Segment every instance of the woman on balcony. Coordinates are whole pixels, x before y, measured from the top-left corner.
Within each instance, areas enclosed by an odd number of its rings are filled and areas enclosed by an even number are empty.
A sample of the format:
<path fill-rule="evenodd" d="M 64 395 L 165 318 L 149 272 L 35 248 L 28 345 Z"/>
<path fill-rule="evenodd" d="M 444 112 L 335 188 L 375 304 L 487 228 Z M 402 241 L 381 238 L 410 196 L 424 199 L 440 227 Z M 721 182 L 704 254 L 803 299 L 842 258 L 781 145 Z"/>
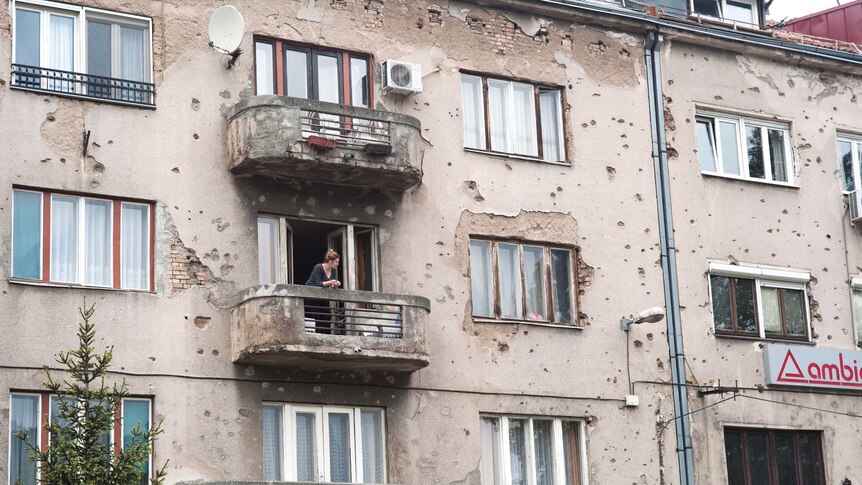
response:
<path fill-rule="evenodd" d="M 329 249 L 325 254 L 323 263 L 316 264 L 313 269 L 305 285 L 334 289 L 339 288 L 341 285 L 337 275 L 337 269 L 340 262 L 340 256 L 336 251 Z M 332 313 L 329 300 L 306 300 L 305 305 L 305 315 L 314 319 L 316 332 L 319 333 L 330 334 L 332 326 Z"/>

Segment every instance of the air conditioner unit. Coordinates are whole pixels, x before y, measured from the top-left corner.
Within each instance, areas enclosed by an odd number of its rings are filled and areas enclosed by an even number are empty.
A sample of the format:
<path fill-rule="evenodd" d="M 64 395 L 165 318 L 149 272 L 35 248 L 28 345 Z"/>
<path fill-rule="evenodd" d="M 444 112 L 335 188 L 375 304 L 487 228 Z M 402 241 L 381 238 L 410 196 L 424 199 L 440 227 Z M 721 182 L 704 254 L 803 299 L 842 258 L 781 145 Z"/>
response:
<path fill-rule="evenodd" d="M 850 207 L 851 223 L 856 223 L 862 221 L 862 190 L 856 190 L 848 194 L 849 201 L 848 202 Z"/>
<path fill-rule="evenodd" d="M 383 65 L 383 74 L 384 72 L 383 86 L 384 92 L 391 92 L 406 95 L 423 92 L 421 66 L 416 64 L 392 60 L 386 60 Z"/>

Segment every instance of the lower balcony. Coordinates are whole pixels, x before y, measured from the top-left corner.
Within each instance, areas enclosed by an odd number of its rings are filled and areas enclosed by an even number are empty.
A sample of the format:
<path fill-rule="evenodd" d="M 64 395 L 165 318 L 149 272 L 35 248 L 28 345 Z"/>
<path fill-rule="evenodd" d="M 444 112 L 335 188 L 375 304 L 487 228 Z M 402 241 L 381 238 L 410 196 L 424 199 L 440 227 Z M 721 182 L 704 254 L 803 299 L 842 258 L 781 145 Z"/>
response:
<path fill-rule="evenodd" d="M 421 126 L 418 120 L 406 115 L 312 100 L 272 95 L 262 95 L 243 99 L 231 109 L 228 115 L 228 149 L 230 170 L 236 174 L 260 175 L 329 184 L 402 191 L 419 184 L 422 178 Z"/>
<path fill-rule="evenodd" d="M 355 369 L 412 372 L 428 365 L 429 361 L 426 346 L 424 329 L 430 309 L 429 299 L 418 296 L 326 288 L 298 285 L 265 285 L 251 288 L 235 296 L 232 302 L 231 328 L 232 358 L 235 363 L 287 367 L 315 370 L 322 369 Z"/>

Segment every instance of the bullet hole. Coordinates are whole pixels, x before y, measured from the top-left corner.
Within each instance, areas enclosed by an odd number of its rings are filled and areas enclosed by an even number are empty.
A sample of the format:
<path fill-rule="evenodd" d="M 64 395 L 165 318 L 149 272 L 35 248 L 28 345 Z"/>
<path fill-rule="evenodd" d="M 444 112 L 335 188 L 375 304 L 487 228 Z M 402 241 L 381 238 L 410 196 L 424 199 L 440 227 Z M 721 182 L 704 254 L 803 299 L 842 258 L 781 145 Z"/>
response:
<path fill-rule="evenodd" d="M 660 358 L 657 358 L 656 361 L 657 366 L 659 370 L 664 370 L 664 365 Z"/>
<path fill-rule="evenodd" d="M 200 316 L 196 316 L 194 320 L 194 323 L 197 328 L 203 330 L 207 328 L 210 325 L 211 321 L 211 317 Z"/>
<path fill-rule="evenodd" d="M 211 412 L 209 410 L 205 410 L 203 414 L 204 414 L 205 417 L 209 417 L 211 416 Z"/>
<path fill-rule="evenodd" d="M 193 140 L 198 140 L 200 138 L 198 134 L 197 133 L 193 134 Z"/>
<path fill-rule="evenodd" d="M 46 163 L 52 160 L 51 159 L 51 158 L 46 158 L 39 161 L 42 163 Z"/>
<path fill-rule="evenodd" d="M 152 356 L 148 357 L 148 358 L 151 362 L 155 362 L 156 360 L 156 358 Z"/>
<path fill-rule="evenodd" d="M 176 174 L 178 174 L 180 173 L 180 169 L 177 167 L 173 167 L 171 171 Z"/>
<path fill-rule="evenodd" d="M 192 98 L 191 103 L 191 108 L 196 111 L 200 109 L 201 104 L 199 100 L 196 98 Z"/>
<path fill-rule="evenodd" d="M 509 350 L 510 349 L 508 344 L 504 342 L 498 342 L 498 350 L 501 352 L 508 352 Z"/>
<path fill-rule="evenodd" d="M 196 352 L 197 354 L 202 355 L 204 354 L 204 349 L 202 348 L 198 348 Z"/>
<path fill-rule="evenodd" d="M 55 117 L 54 113 L 48 113 L 46 116 L 46 120 L 49 121 L 55 121 L 56 118 Z"/>
<path fill-rule="evenodd" d="M 212 219 L 211 222 L 212 223 L 217 225 L 217 231 L 219 232 L 223 232 L 226 228 L 230 227 L 230 222 L 224 220 L 224 218 L 218 217 L 220 218 Z"/>
<path fill-rule="evenodd" d="M 654 337 L 652 333 L 648 333 L 646 336 L 647 340 L 649 341 L 653 341 Z"/>
<path fill-rule="evenodd" d="M 606 170 L 609 180 L 613 180 L 616 174 L 616 170 L 615 168 L 610 166 L 606 166 Z"/>
<path fill-rule="evenodd" d="M 241 409 L 237 412 L 243 417 L 247 417 L 246 418 L 250 416 L 250 412 L 246 409 Z"/>
<path fill-rule="evenodd" d="M 724 99 L 719 95 L 715 95 L 714 98 L 715 100 L 720 101 Z"/>
<path fill-rule="evenodd" d="M 643 346 L 643 342 L 639 340 L 635 340 L 633 344 L 636 349 L 641 349 Z"/>
<path fill-rule="evenodd" d="M 624 225 L 626 224 L 622 221 L 618 221 L 617 224 L 617 226 L 622 227 L 626 226 Z"/>

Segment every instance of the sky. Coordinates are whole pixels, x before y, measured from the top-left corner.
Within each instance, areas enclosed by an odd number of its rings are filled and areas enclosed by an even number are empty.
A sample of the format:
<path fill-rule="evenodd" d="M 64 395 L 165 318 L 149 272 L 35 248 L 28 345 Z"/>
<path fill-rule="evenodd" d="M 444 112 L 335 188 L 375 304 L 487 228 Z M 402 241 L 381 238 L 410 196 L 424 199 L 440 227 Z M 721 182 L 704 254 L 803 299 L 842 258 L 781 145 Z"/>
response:
<path fill-rule="evenodd" d="M 769 10 L 769 18 L 779 21 L 785 18 L 791 19 L 827 9 L 838 5 L 839 2 L 835 0 L 774 0 Z M 853 0 L 840 0 L 840 4 L 848 3 Z"/>

